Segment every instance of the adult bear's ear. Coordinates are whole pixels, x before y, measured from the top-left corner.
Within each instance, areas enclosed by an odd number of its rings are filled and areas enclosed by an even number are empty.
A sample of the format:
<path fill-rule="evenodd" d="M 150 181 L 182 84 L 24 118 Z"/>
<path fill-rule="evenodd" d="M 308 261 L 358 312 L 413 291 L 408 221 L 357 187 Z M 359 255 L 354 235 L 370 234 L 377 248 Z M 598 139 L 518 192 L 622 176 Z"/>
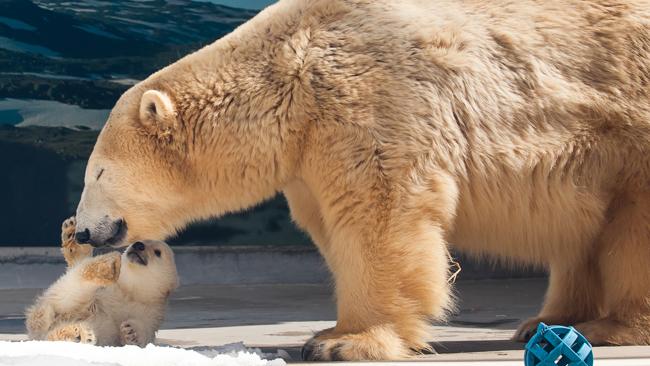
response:
<path fill-rule="evenodd" d="M 159 135 L 166 135 L 171 133 L 177 126 L 177 115 L 175 106 L 173 102 L 166 93 L 156 90 L 146 90 L 141 98 L 139 113 L 140 121 L 144 127 L 148 129 L 152 133 Z"/>

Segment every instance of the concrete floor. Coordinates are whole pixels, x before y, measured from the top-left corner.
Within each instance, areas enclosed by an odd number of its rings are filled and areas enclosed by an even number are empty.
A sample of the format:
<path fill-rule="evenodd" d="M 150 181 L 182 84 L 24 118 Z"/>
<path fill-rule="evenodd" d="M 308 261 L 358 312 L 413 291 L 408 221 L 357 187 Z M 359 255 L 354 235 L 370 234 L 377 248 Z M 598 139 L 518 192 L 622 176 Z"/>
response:
<path fill-rule="evenodd" d="M 163 329 L 173 329 L 283 324 L 287 322 L 332 321 L 336 319 L 335 309 L 330 287 L 322 284 L 301 284 L 283 285 L 200 285 L 182 286 L 172 295 Z M 456 287 L 459 300 L 457 314 L 450 319 L 449 325 L 464 327 L 477 327 L 499 329 L 514 329 L 519 321 L 535 313 L 541 301 L 546 284 L 545 279 L 521 279 L 509 280 L 461 281 Z M 23 311 L 42 290 L 38 289 L 0 289 L 0 333 L 24 333 Z"/>
<path fill-rule="evenodd" d="M 247 346 L 261 348 L 265 353 L 276 354 L 280 348 L 294 361 L 300 360 L 300 347 L 315 331 L 335 325 L 335 310 L 330 288 L 324 285 L 197 285 L 181 287 L 171 298 L 167 318 L 158 336 L 158 343 L 190 348 L 213 346 L 242 342 Z M 433 328 L 430 341 L 439 354 L 421 356 L 417 360 L 438 363 L 452 361 L 458 366 L 464 361 L 474 364 L 481 361 L 504 365 L 523 359 L 523 345 L 508 340 L 519 321 L 535 314 L 541 302 L 546 284 L 545 279 L 502 280 L 462 281 L 457 284 L 458 310 L 447 324 L 438 324 Z M 39 291 L 34 289 L 0 289 L 0 340 L 24 340 L 24 323 L 23 310 L 32 301 Z M 650 347 L 605 347 L 596 350 L 597 359 L 611 361 L 613 365 L 638 365 L 627 361 L 634 360 L 645 366 L 650 366 Z"/>

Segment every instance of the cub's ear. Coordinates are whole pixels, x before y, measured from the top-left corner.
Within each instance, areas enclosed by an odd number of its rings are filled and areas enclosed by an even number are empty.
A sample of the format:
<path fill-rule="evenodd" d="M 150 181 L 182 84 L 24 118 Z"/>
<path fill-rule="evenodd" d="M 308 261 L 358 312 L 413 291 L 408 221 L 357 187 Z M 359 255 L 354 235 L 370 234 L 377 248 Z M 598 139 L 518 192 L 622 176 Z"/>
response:
<path fill-rule="evenodd" d="M 148 90 L 142 95 L 140 104 L 139 115 L 141 123 L 152 132 L 168 133 L 177 127 L 177 117 L 175 105 L 166 93 L 156 90 Z"/>

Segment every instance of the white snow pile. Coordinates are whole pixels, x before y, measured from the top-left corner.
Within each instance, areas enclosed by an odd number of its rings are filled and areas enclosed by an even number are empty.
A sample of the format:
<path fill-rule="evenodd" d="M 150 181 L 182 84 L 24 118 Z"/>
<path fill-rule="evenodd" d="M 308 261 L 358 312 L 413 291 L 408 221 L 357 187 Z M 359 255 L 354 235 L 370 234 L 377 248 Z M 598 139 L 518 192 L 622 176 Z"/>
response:
<path fill-rule="evenodd" d="M 285 361 L 279 358 L 270 361 L 262 358 L 258 349 L 252 352 L 239 343 L 215 348 L 204 348 L 198 351 L 172 347 L 149 345 L 145 348 L 140 348 L 136 346 L 112 347 L 101 347 L 85 344 L 62 342 L 28 341 L 20 342 L 12 342 L 0 341 L 0 366 L 33 366 L 37 365 L 58 366 L 201 366 L 280 366 L 286 365 Z"/>
<path fill-rule="evenodd" d="M 286 360 L 291 359 L 289 353 L 282 349 L 278 349 L 275 353 L 264 353 L 260 348 L 250 348 L 245 346 L 243 342 L 237 342 L 214 347 L 206 346 L 191 347 L 187 349 L 195 351 L 205 356 L 212 357 L 222 354 L 236 355 L 240 352 L 253 353 L 259 356 L 263 359 L 275 359 L 280 358 Z"/>

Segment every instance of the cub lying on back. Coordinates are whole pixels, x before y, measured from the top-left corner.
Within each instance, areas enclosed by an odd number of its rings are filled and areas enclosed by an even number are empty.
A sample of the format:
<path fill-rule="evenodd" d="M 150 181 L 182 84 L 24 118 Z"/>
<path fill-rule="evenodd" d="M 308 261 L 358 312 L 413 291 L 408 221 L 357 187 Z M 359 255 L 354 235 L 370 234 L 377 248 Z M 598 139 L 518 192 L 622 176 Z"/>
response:
<path fill-rule="evenodd" d="M 67 272 L 38 298 L 35 304 L 26 310 L 26 325 L 30 339 L 70 341 L 112 346 L 125 345 L 137 345 L 141 347 L 154 341 L 156 332 L 162 322 L 168 296 L 177 287 L 178 281 L 173 253 L 169 246 L 160 241 L 135 242 L 121 255 L 117 251 L 92 258 L 92 246 L 77 244 L 74 239 L 75 221 L 74 217 L 64 221 L 62 228 L 62 250 L 68 266 Z"/>

